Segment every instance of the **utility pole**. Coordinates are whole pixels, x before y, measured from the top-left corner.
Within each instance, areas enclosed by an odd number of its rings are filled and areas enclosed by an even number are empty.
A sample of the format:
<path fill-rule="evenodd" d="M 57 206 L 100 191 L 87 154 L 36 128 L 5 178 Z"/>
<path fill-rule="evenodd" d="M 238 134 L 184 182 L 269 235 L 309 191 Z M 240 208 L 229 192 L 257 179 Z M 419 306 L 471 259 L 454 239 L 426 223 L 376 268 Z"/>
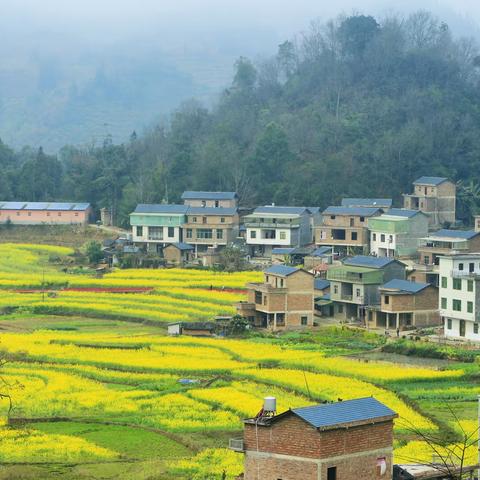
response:
<path fill-rule="evenodd" d="M 45 270 L 43 267 L 42 272 L 42 302 L 44 302 L 45 298 Z"/>

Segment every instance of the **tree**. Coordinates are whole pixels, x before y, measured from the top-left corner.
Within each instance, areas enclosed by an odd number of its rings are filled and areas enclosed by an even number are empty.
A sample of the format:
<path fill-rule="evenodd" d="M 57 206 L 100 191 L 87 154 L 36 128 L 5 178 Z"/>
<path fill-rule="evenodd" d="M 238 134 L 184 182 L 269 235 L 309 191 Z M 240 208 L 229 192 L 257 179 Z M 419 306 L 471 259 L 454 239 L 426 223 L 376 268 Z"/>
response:
<path fill-rule="evenodd" d="M 257 74 L 256 70 L 254 66 L 250 60 L 244 57 L 240 57 L 235 63 L 235 73 L 233 81 L 233 86 L 242 91 L 252 90 L 255 84 L 257 78 Z"/>
<path fill-rule="evenodd" d="M 227 245 L 221 252 L 219 262 L 222 269 L 228 272 L 240 271 L 245 268 L 245 254 L 239 247 Z"/>
<path fill-rule="evenodd" d="M 293 42 L 287 40 L 278 46 L 277 60 L 279 64 L 281 70 L 287 80 L 291 78 L 291 77 L 295 71 L 297 64 L 297 56 L 295 51 L 295 47 Z"/>
<path fill-rule="evenodd" d="M 85 252 L 86 254 L 90 264 L 96 264 L 101 260 L 105 257 L 104 256 L 101 245 L 99 242 L 95 241 L 91 241 L 86 245 Z"/>
<path fill-rule="evenodd" d="M 341 41 L 343 50 L 345 54 L 354 57 L 362 56 L 367 46 L 380 30 L 380 27 L 376 20 L 372 16 L 356 15 L 347 18 L 342 22 L 338 30 L 339 37 Z"/>

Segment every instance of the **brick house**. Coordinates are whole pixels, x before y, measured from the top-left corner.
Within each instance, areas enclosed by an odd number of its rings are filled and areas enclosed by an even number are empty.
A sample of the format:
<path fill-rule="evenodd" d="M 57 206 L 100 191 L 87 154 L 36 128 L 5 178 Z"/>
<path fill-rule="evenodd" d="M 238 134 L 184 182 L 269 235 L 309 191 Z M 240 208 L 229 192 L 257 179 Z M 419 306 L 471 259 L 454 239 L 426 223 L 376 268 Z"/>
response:
<path fill-rule="evenodd" d="M 403 194 L 404 200 L 404 208 L 409 209 L 422 211 L 429 216 L 429 225 L 431 229 L 439 228 L 445 224 L 451 224 L 455 223 L 456 199 L 456 184 L 443 177 L 435 177 L 423 176 L 413 182 L 414 190 L 413 194 Z"/>
<path fill-rule="evenodd" d="M 237 313 L 250 320 L 255 326 L 277 330 L 309 326 L 313 326 L 314 310 L 314 276 L 305 270 L 283 265 L 275 265 L 264 271 L 264 283 L 247 283 L 247 301 L 237 303 Z"/>
<path fill-rule="evenodd" d="M 163 256 L 167 263 L 178 266 L 193 260 L 193 255 L 194 247 L 188 244 L 181 242 L 178 242 L 167 245 L 163 250 Z"/>
<path fill-rule="evenodd" d="M 51 202 L 0 202 L 0 224 L 8 222 L 17 225 L 47 225 L 51 224 L 60 225 L 87 225 L 92 215 L 92 209 L 89 203 L 73 203 Z"/>
<path fill-rule="evenodd" d="M 182 195 L 181 199 L 184 201 L 184 205 L 195 207 L 224 208 L 238 208 L 238 196 L 236 192 L 215 192 L 193 191 L 185 191 Z"/>
<path fill-rule="evenodd" d="M 353 207 L 331 206 L 322 212 L 322 224 L 315 229 L 315 244 L 318 246 L 334 246 L 336 251 L 341 251 L 347 254 L 361 253 L 365 254 L 369 253 L 369 242 L 368 219 L 382 214 L 383 210 L 376 207 Z"/>
<path fill-rule="evenodd" d="M 242 449 L 245 455 L 245 480 L 381 480 L 392 479 L 393 425 L 393 420 L 397 417 L 396 413 L 372 397 L 294 409 L 272 416 L 262 416 L 244 420 L 244 433 Z"/>
<path fill-rule="evenodd" d="M 378 328 L 393 329 L 408 327 L 420 327 L 440 325 L 441 323 L 438 307 L 438 290 L 435 286 L 424 283 L 411 282 L 406 280 L 393 279 L 383 285 L 379 288 L 380 296 L 380 305 L 368 308 L 367 320 L 370 327 Z"/>
<path fill-rule="evenodd" d="M 390 280 L 395 279 L 405 279 L 405 264 L 391 257 L 377 257 L 360 255 L 342 260 L 342 265 L 331 267 L 327 272 L 327 278 L 330 282 L 330 293 L 331 299 L 334 303 L 334 315 L 348 319 L 354 318 L 363 319 L 365 315 L 366 306 L 380 304 L 380 296 L 379 287 Z"/>

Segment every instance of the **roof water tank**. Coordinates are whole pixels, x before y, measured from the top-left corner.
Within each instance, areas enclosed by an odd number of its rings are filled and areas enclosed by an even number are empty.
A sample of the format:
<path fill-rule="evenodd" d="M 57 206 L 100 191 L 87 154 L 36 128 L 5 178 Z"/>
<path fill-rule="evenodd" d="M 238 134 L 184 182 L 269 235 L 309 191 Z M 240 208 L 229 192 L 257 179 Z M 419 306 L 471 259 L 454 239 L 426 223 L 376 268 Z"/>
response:
<path fill-rule="evenodd" d="M 274 397 L 265 397 L 264 400 L 264 405 L 263 410 L 267 412 L 275 412 L 276 410 L 276 398 Z"/>

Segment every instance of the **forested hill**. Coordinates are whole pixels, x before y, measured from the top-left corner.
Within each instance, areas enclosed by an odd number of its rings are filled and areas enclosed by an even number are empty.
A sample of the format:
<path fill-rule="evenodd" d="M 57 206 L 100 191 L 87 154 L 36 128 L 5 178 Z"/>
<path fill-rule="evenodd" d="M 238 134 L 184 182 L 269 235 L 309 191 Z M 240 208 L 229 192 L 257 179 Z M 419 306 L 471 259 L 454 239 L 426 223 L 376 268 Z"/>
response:
<path fill-rule="evenodd" d="M 211 112 L 195 101 L 184 104 L 173 113 L 169 124 L 155 127 L 143 137 L 132 136 L 129 144 L 115 145 L 107 140 L 101 148 L 82 149 L 65 147 L 56 158 L 28 149 L 16 154 L 4 146 L 0 150 L 0 165 L 5 175 L 0 176 L 0 199 L 89 201 L 98 206 L 111 206 L 121 223 L 137 202 L 178 201 L 183 189 L 237 190 L 244 205 L 268 203 L 326 206 L 338 202 L 342 196 L 392 196 L 399 200 L 402 192 L 409 191 L 412 180 L 423 174 L 447 176 L 462 182 L 459 214 L 465 221 L 480 199 L 477 183 L 480 164 L 480 58 L 473 43 L 464 39 L 453 39 L 448 26 L 421 11 L 405 19 L 391 18 L 380 21 L 363 15 L 341 18 L 323 25 L 314 24 L 306 35 L 280 45 L 276 56 L 257 65 L 240 57 L 231 85 Z"/>

